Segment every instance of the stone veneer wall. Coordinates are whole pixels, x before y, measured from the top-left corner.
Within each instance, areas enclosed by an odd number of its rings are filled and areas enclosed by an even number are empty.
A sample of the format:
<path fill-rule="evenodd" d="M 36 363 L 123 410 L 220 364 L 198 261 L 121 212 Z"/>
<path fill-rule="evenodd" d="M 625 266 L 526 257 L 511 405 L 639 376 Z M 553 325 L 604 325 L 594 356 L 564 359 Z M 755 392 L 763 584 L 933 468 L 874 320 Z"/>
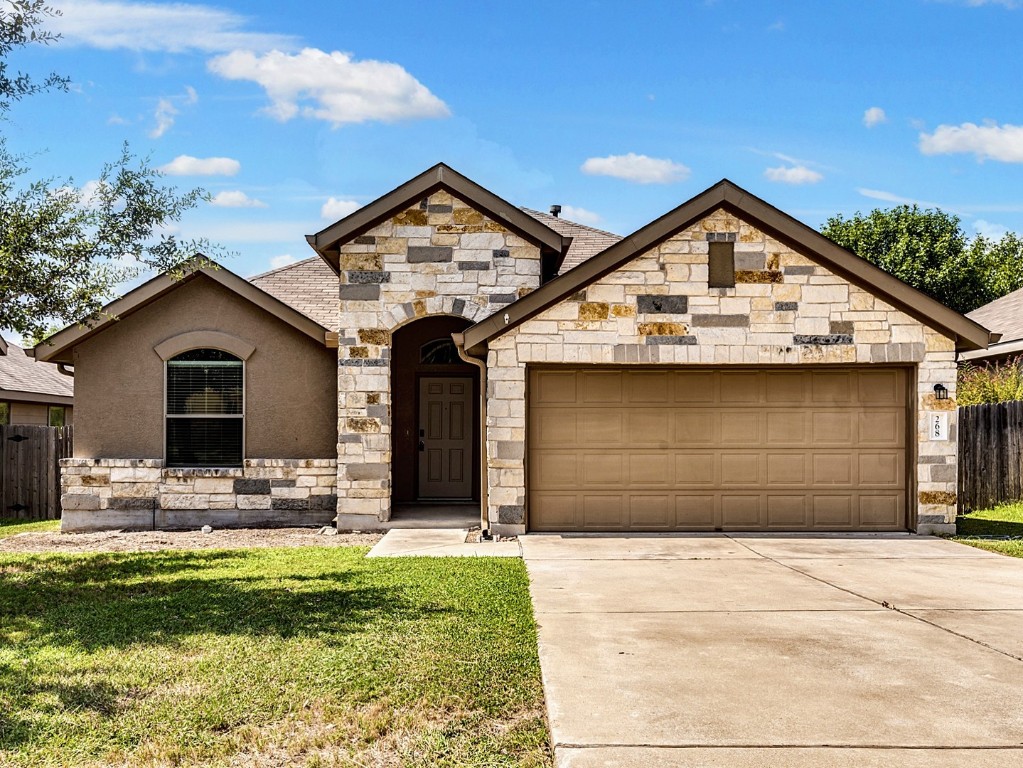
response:
<path fill-rule="evenodd" d="M 491 342 L 488 360 L 488 411 L 487 438 L 490 520 L 499 534 L 525 531 L 526 500 L 524 447 L 526 436 L 526 366 L 532 363 L 605 364 L 916 364 L 917 376 L 917 531 L 922 532 L 953 532 L 956 512 L 956 370 L 954 342 L 725 211 L 720 210 L 641 255 L 623 267 Z M 715 240 L 735 242 L 736 287 L 708 288 L 708 243 Z M 929 440 L 927 411 L 948 411 L 949 440 Z M 935 402 L 933 384 L 945 384 L 952 399 Z"/>
<path fill-rule="evenodd" d="M 431 315 L 456 315 L 476 323 L 539 286 L 541 275 L 540 249 L 442 189 L 341 247 L 339 370 L 338 527 L 344 529 L 368 524 L 366 520 L 387 521 L 390 515 L 392 445 L 389 370 L 391 333 L 408 322 Z"/>
<path fill-rule="evenodd" d="M 333 459 L 249 459 L 239 468 L 167 468 L 159 459 L 104 459 L 70 458 L 61 460 L 62 509 L 62 531 L 75 531 L 117 528 L 155 529 L 174 528 L 196 528 L 206 524 L 225 526 L 288 524 L 298 525 L 327 524 L 333 519 L 337 502 L 336 489 L 337 462 Z"/>

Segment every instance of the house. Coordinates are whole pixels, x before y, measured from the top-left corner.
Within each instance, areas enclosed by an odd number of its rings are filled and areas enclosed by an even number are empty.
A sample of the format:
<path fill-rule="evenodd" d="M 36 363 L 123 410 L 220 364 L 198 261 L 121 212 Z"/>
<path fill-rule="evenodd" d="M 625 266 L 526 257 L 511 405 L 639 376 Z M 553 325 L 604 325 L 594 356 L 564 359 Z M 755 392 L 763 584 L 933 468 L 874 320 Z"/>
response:
<path fill-rule="evenodd" d="M 991 329 L 993 333 L 1000 337 L 985 349 L 965 351 L 960 357 L 961 360 L 980 365 L 1001 362 L 1023 355 L 1023 289 L 1018 289 L 968 313 L 968 318 Z"/>
<path fill-rule="evenodd" d="M 989 331 L 910 287 L 726 180 L 624 238 L 516 207 L 444 165 L 438 165 L 308 239 L 318 258 L 245 281 L 223 268 L 196 270 L 180 281 L 160 276 L 113 303 L 105 314 L 121 319 L 62 330 L 34 351 L 38 359 L 73 365 L 80 395 L 75 454 L 63 468 L 65 528 L 331 521 L 346 530 L 385 527 L 396 504 L 459 500 L 479 502 L 483 525 L 505 535 L 533 531 L 953 531 L 956 499 L 955 353 L 987 347 Z"/>
<path fill-rule="evenodd" d="M 0 337 L 0 425 L 39 425 L 60 426 L 71 425 L 73 418 L 73 380 L 70 376 L 60 373 L 57 366 L 50 364 L 39 364 L 21 347 Z"/>

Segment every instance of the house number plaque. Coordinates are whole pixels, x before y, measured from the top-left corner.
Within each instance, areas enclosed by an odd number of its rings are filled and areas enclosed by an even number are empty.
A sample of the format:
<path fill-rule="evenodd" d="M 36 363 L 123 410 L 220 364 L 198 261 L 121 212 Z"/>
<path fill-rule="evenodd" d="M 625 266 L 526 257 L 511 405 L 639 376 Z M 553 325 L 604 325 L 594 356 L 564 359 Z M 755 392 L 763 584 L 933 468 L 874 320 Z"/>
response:
<path fill-rule="evenodd" d="M 929 439 L 934 440 L 948 440 L 948 412 L 933 412 L 928 415 L 929 421 Z"/>

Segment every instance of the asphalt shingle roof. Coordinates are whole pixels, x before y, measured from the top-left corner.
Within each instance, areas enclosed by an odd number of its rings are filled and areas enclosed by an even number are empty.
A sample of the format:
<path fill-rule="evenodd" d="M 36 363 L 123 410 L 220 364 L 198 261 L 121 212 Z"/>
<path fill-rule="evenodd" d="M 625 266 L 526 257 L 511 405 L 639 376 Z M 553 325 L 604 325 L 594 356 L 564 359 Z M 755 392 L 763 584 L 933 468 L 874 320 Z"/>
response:
<path fill-rule="evenodd" d="M 972 311 L 965 316 L 993 332 L 1003 334 L 998 344 L 1006 342 L 1023 339 L 1023 289 L 1019 289 Z"/>
<path fill-rule="evenodd" d="M 331 330 L 339 330 L 339 311 L 338 278 L 327 264 L 317 256 L 248 278 L 254 285 Z M 562 274 L 621 240 L 620 236 L 523 207 L 522 210 L 561 235 L 573 238 L 561 269 Z"/>
<path fill-rule="evenodd" d="M 6 354 L 0 356 L 0 399 L 3 399 L 3 391 L 14 391 L 68 397 L 73 397 L 73 378 L 60 373 L 55 364 L 39 362 L 27 355 L 22 347 L 8 341 Z"/>

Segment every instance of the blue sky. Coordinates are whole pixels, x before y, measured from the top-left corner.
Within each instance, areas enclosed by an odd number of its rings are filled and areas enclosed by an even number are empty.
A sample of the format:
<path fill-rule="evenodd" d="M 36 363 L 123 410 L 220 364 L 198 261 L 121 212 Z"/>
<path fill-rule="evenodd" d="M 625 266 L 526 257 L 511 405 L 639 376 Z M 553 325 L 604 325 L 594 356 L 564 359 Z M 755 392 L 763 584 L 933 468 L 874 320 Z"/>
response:
<path fill-rule="evenodd" d="M 74 92 L 33 97 L 14 107 L 5 130 L 13 149 L 36 153 L 33 172 L 85 184 L 124 142 L 168 171 L 177 186 L 204 186 L 217 198 L 187 216 L 182 235 L 211 238 L 238 254 L 225 265 L 244 276 L 313 255 L 303 238 L 441 160 L 516 204 L 542 209 L 559 202 L 567 217 L 626 235 L 725 176 L 816 228 L 829 216 L 914 200 L 959 213 L 968 232 L 1023 231 L 1023 0 L 890 0 L 758 2 L 743 0 L 530 2 L 282 2 L 223 0 L 206 4 L 83 0 L 52 0 L 65 14 L 53 24 L 64 36 L 58 45 L 17 54 L 11 65 L 37 73 L 53 69 L 73 77 Z"/>

